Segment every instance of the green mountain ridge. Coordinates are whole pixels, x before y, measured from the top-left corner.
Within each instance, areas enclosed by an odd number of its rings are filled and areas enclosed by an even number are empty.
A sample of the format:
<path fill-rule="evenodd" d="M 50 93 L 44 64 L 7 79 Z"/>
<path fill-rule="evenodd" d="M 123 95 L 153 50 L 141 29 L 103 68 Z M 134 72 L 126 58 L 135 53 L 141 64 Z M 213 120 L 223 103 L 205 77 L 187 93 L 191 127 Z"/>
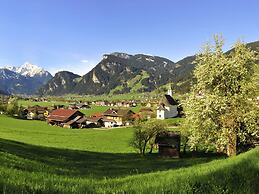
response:
<path fill-rule="evenodd" d="M 169 83 L 173 83 L 174 90 L 178 93 L 184 93 L 188 92 L 192 83 L 192 71 L 194 70 L 195 66 L 194 62 L 196 57 L 195 55 L 186 57 L 175 63 L 168 59 L 162 57 L 145 55 L 141 54 L 131 55 L 124 53 L 115 52 L 113 53 L 104 55 L 102 60 L 88 73 L 81 77 L 77 74 L 76 81 L 72 81 L 72 87 L 69 84 L 75 77 L 63 76 L 59 74 L 55 75 L 45 86 L 41 88 L 40 93 L 46 95 L 60 95 L 69 94 L 90 95 L 115 94 L 145 92 L 150 92 L 160 87 Z M 246 45 L 259 54 L 259 41 L 249 43 Z M 64 89 L 59 89 L 60 81 L 56 81 L 62 78 L 69 86 L 60 85 Z M 255 76 L 258 77 L 259 73 L 259 68 L 257 68 Z M 56 85 L 58 86 L 54 88 L 49 86 Z M 232 52 L 232 49 L 226 52 L 227 53 Z"/>
<path fill-rule="evenodd" d="M 133 78 L 127 81 L 122 85 L 118 86 L 110 91 L 110 94 L 121 94 L 126 92 L 131 93 L 135 93 L 144 91 L 144 90 L 148 88 L 146 86 L 142 84 L 142 81 L 148 78 L 149 78 L 150 75 L 145 71 L 143 71 L 138 75 L 137 75 Z"/>

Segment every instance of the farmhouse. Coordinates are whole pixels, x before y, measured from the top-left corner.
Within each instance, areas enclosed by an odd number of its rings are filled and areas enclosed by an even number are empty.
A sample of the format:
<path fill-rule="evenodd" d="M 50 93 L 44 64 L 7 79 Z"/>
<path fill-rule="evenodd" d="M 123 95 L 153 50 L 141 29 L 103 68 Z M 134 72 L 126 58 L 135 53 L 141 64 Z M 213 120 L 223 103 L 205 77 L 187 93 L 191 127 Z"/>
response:
<path fill-rule="evenodd" d="M 115 120 L 106 118 L 105 117 L 103 118 L 102 119 L 104 127 L 109 128 L 109 127 L 113 127 L 117 126 L 117 122 Z"/>
<path fill-rule="evenodd" d="M 115 121 L 117 125 L 127 125 L 132 121 L 132 117 L 135 113 L 133 111 L 125 109 L 115 109 L 111 108 L 107 110 L 103 113 L 103 116 L 107 119 L 113 120 Z"/>
<path fill-rule="evenodd" d="M 93 116 L 89 117 L 83 117 L 75 122 L 77 123 L 79 128 L 91 128 L 104 127 L 108 128 L 109 127 L 113 127 L 117 126 L 117 124 L 115 120 L 106 118 L 107 117 L 101 116 Z"/>
<path fill-rule="evenodd" d="M 55 125 L 68 128 L 78 128 L 78 123 L 76 122 L 84 117 L 84 114 L 77 110 L 63 109 L 55 109 L 57 110 L 53 110 L 47 118 L 47 122 L 52 125 Z"/>
<path fill-rule="evenodd" d="M 76 120 L 76 124 L 73 124 L 79 128 L 84 128 L 88 125 L 86 125 L 87 118 L 84 116 L 80 118 L 81 119 Z"/>
<path fill-rule="evenodd" d="M 102 127 L 103 125 L 103 123 L 102 118 L 98 117 L 84 117 L 86 116 L 82 117 L 78 120 L 76 120 L 74 125 L 78 127 L 79 128 L 91 128 Z"/>
<path fill-rule="evenodd" d="M 165 94 L 161 100 L 157 109 L 157 119 L 164 119 L 176 117 L 178 114 L 178 109 L 177 111 L 178 105 L 178 103 L 173 99 L 172 95 L 172 91 L 173 90 L 169 89 L 167 94 Z"/>
<path fill-rule="evenodd" d="M 169 157 L 174 157 L 179 158 L 180 156 L 180 133 L 170 131 L 166 131 L 160 133 L 156 136 L 155 143 L 157 143 L 159 148 L 159 154 L 160 156 Z"/>
<path fill-rule="evenodd" d="M 104 124 L 101 116 L 94 116 L 90 117 L 86 117 L 86 127 L 89 128 L 100 127 L 104 126 Z"/>
<path fill-rule="evenodd" d="M 52 107 L 54 108 L 52 109 L 61 109 L 65 108 L 65 105 L 61 104 L 55 105 L 55 103 Z"/>
<path fill-rule="evenodd" d="M 23 111 L 27 114 L 26 115 L 27 119 L 30 120 L 36 119 L 41 120 L 46 120 L 47 115 L 48 117 L 49 112 L 48 107 L 42 107 L 38 105 L 34 105 L 36 106 L 29 107 Z"/>
<path fill-rule="evenodd" d="M 91 107 L 87 104 L 83 103 L 79 103 L 77 104 L 71 104 L 69 105 L 69 109 L 75 109 L 73 110 L 78 109 L 90 109 Z"/>
<path fill-rule="evenodd" d="M 90 109 L 91 108 L 88 104 L 82 103 L 80 103 L 76 105 L 79 109 Z"/>

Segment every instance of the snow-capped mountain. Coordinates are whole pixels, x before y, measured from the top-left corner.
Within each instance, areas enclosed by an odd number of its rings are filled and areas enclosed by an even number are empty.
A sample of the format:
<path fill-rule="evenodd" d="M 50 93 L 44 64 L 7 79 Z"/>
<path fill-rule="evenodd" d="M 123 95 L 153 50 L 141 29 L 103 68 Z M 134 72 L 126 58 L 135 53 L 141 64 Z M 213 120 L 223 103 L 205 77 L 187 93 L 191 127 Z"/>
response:
<path fill-rule="evenodd" d="M 1 80 L 2 79 L 21 79 L 22 76 L 19 74 L 9 69 L 3 68 L 4 69 L 0 69 Z"/>
<path fill-rule="evenodd" d="M 10 66 L 6 66 L 5 68 L 11 71 L 13 71 L 22 75 L 26 77 L 33 77 L 38 76 L 36 77 L 43 76 L 48 76 L 51 74 L 47 71 L 46 71 L 42 68 L 28 62 L 27 62 L 22 65 L 18 67 Z"/>
<path fill-rule="evenodd" d="M 47 71 L 46 71 L 42 68 L 27 62 L 22 65 L 18 67 L 12 66 L 6 66 L 2 68 L 0 68 L 0 90 L 2 90 L 8 93 L 13 94 L 35 94 L 38 90 L 41 87 L 49 81 L 52 77 L 52 75 Z"/>

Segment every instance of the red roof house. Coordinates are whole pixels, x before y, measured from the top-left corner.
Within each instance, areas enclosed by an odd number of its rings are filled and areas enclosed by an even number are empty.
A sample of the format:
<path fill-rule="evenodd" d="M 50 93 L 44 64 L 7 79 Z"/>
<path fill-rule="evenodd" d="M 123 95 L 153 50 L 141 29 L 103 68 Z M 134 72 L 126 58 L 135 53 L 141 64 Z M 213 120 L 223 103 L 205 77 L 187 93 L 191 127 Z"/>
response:
<path fill-rule="evenodd" d="M 75 127 L 77 121 L 83 117 L 84 115 L 84 114 L 77 110 L 63 109 L 56 109 L 51 112 L 47 119 L 48 123 L 52 125 L 56 125 L 64 127 L 72 128 Z"/>

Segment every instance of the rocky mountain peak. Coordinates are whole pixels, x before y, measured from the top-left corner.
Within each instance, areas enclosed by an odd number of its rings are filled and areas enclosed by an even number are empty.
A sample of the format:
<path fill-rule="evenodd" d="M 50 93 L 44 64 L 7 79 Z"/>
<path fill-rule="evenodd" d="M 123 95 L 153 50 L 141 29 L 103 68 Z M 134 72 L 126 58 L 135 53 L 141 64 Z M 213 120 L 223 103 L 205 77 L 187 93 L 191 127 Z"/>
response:
<path fill-rule="evenodd" d="M 133 56 L 126 53 L 116 52 L 112 52 L 114 53 L 109 54 L 123 59 L 128 59 L 132 57 Z"/>
<path fill-rule="evenodd" d="M 40 87 L 41 87 L 49 81 L 52 77 L 52 75 L 47 71 L 46 71 L 42 68 L 28 62 L 27 62 L 22 65 L 18 67 L 14 66 L 6 66 L 1 69 L 0 70 L 0 82 L 4 84 L 0 84 L 0 90 L 13 94 L 33 94 L 37 92 Z"/>
<path fill-rule="evenodd" d="M 18 67 L 12 66 L 5 66 L 4 68 L 17 73 L 26 77 L 45 76 L 51 76 L 49 72 L 46 71 L 42 68 L 36 65 L 32 64 L 28 62 L 25 62 L 24 64 Z"/>
<path fill-rule="evenodd" d="M 45 75 L 49 73 L 42 68 L 28 62 L 27 62 L 22 65 L 23 66 L 18 67 L 16 72 L 19 73 L 24 76 L 31 77 Z"/>

